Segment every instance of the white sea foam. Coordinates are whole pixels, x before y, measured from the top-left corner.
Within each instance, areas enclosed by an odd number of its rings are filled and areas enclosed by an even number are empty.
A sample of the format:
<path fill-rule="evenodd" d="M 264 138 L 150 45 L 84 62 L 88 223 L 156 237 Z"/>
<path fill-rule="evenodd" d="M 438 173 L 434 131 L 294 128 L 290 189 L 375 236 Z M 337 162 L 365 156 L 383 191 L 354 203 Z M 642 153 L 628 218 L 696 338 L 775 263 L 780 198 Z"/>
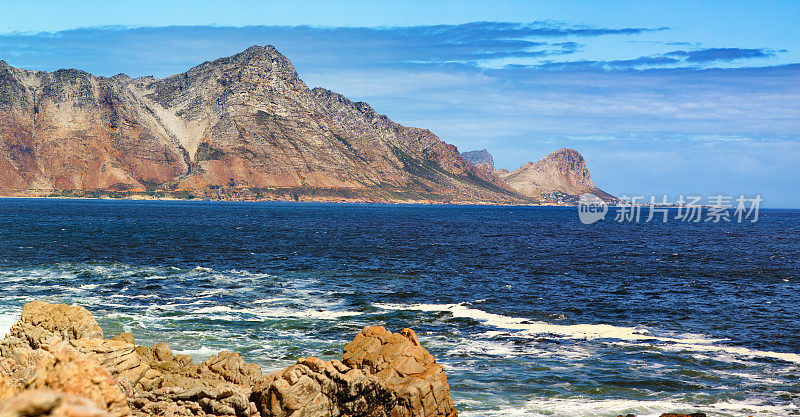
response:
<path fill-rule="evenodd" d="M 712 343 L 720 340 L 695 337 L 686 337 L 676 338 L 655 336 L 650 334 L 648 330 L 634 327 L 623 327 L 604 324 L 591 324 L 559 325 L 522 318 L 512 317 L 490 313 L 477 309 L 470 308 L 462 304 L 418 304 L 410 305 L 388 304 L 376 304 L 377 307 L 394 310 L 409 310 L 449 312 L 456 318 L 470 318 L 494 327 L 519 331 L 518 335 L 534 335 L 551 334 L 569 338 L 584 339 L 613 339 L 638 341 L 643 340 L 654 340 L 689 343 Z"/>
<path fill-rule="evenodd" d="M 258 308 L 250 310 L 256 315 L 263 318 L 283 318 L 287 317 L 328 320 L 334 320 L 345 317 L 349 317 L 361 315 L 361 312 L 349 311 L 323 310 L 308 309 L 300 310 L 278 307 L 280 308 Z"/>
<path fill-rule="evenodd" d="M 281 302 L 285 302 L 291 300 L 290 298 L 286 297 L 270 297 L 272 298 L 258 299 L 252 302 L 255 304 L 265 304 Z"/>
<path fill-rule="evenodd" d="M 278 306 L 272 307 L 262 306 L 250 308 L 233 309 L 227 306 L 210 306 L 194 310 L 193 313 L 198 314 L 208 314 L 227 313 L 232 316 L 237 314 L 242 316 L 251 315 L 262 319 L 283 318 L 298 318 L 328 320 L 333 320 L 345 317 L 357 316 L 364 313 L 355 311 L 351 311 L 319 309 L 301 309 Z"/>
<path fill-rule="evenodd" d="M 477 355 L 484 355 L 508 358 L 523 356 L 533 356 L 541 358 L 558 358 L 571 362 L 571 367 L 579 367 L 581 363 L 572 361 L 589 358 L 595 354 L 594 350 L 583 346 L 562 346 L 557 349 L 543 348 L 533 344 L 520 344 L 500 339 L 489 339 L 470 337 L 444 342 L 433 339 L 425 339 L 426 346 L 434 346 L 446 349 L 449 355 L 473 357 Z"/>
<path fill-rule="evenodd" d="M 173 353 L 176 354 L 182 354 L 189 355 L 194 357 L 197 356 L 208 357 L 213 355 L 219 353 L 220 350 L 216 350 L 209 348 L 205 346 L 201 346 L 200 348 L 196 349 L 174 350 Z"/>
<path fill-rule="evenodd" d="M 745 401 L 728 401 L 709 404 L 691 404 L 675 400 L 645 400 L 617 399 L 595 400 L 587 398 L 534 398 L 521 405 L 511 405 L 501 406 L 492 410 L 465 410 L 458 413 L 464 417 L 479 416 L 509 416 L 532 417 L 544 416 L 553 417 L 594 417 L 633 414 L 639 417 L 656 417 L 665 412 L 689 412 L 702 411 L 711 416 L 728 416 L 753 414 L 784 415 L 797 411 L 798 407 L 794 404 L 782 405 L 768 405 L 756 399 Z"/>
<path fill-rule="evenodd" d="M 751 349 L 743 347 L 720 345 L 716 345 L 692 343 L 683 343 L 679 342 L 672 345 L 665 345 L 661 349 L 678 350 L 683 350 L 711 352 L 726 354 L 731 354 L 742 357 L 749 358 L 765 358 L 781 360 L 800 364 L 800 354 L 782 352 L 764 351 Z"/>
<path fill-rule="evenodd" d="M 206 307 L 195 310 L 194 313 L 216 313 L 229 312 L 233 312 L 234 310 L 229 307 L 225 306 L 213 306 L 209 307 Z"/>
<path fill-rule="evenodd" d="M 416 304 L 408 305 L 379 303 L 374 306 L 389 310 L 413 310 L 429 312 L 448 312 L 455 318 L 471 318 L 490 326 L 515 331 L 514 336 L 523 336 L 534 337 L 542 335 L 552 335 L 574 339 L 607 339 L 640 342 L 656 341 L 661 343 L 657 347 L 664 350 L 704 352 L 712 352 L 720 354 L 730 354 L 751 358 L 758 357 L 800 363 L 800 355 L 793 353 L 762 351 L 741 347 L 717 344 L 725 339 L 714 339 L 692 334 L 675 335 L 667 337 L 654 335 L 645 329 L 604 324 L 589 324 L 559 325 L 516 317 L 511 317 L 487 312 L 460 304 Z"/>
<path fill-rule="evenodd" d="M 13 324 L 19 319 L 21 312 L 19 311 L 12 311 L 8 312 L 0 312 L 0 339 L 5 338 Z"/>

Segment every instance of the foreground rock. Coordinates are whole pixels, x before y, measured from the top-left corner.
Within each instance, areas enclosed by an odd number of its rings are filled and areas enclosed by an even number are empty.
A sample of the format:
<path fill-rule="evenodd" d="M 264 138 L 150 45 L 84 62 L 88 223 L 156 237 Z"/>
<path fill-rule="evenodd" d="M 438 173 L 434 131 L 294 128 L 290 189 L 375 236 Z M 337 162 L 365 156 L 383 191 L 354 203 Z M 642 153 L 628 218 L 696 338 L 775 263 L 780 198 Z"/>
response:
<path fill-rule="evenodd" d="M 327 415 L 328 409 L 332 415 L 392 416 L 457 416 L 443 369 L 420 344 L 415 333 L 409 329 L 405 329 L 399 334 L 389 332 L 382 327 L 364 328 L 344 350 L 343 360 L 325 362 L 313 357 L 299 360 L 297 364 L 268 377 L 253 389 L 261 415 L 287 416 L 302 415 Z"/>
<path fill-rule="evenodd" d="M 26 305 L 20 318 L 0 345 L 0 417 L 33 416 L 235 416 L 239 417 L 322 416 L 447 416 L 457 416 L 443 369 L 421 345 L 413 331 L 406 329 L 399 334 L 392 333 L 381 327 L 366 328 L 345 348 L 342 361 L 325 361 L 312 357 L 300 359 L 296 364 L 273 374 L 263 375 L 258 365 L 248 364 L 236 353 L 222 352 L 197 366 L 188 355 L 174 355 L 165 343 L 148 347 L 135 345 L 132 334 L 122 334 L 108 340 L 89 312 L 82 307 L 50 304 L 36 301 Z"/>
<path fill-rule="evenodd" d="M 6 399 L 0 404 L 0 417 L 37 417 L 41 416 L 64 417 L 74 417 L 78 416 L 89 417 L 109 417 L 108 413 L 89 400 L 81 397 L 54 390 L 31 390 L 12 398 Z"/>

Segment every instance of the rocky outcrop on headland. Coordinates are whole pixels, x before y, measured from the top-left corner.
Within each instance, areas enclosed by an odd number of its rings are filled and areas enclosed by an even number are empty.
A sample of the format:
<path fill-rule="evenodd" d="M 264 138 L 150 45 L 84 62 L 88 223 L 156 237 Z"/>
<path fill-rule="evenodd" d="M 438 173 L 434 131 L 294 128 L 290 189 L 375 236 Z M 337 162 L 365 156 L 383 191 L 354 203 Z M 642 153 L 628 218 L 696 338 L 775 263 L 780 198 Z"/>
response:
<path fill-rule="evenodd" d="M 606 201 L 616 201 L 615 197 L 601 190 L 595 186 L 587 168 L 583 156 L 574 149 L 563 148 L 551 153 L 537 162 L 530 162 L 511 172 L 497 172 L 497 174 L 515 190 L 523 195 L 548 199 L 558 198 L 559 195 L 577 197 L 585 193 L 591 193 Z"/>
<path fill-rule="evenodd" d="M 89 312 L 82 307 L 52 304 L 36 301 L 25 305 L 21 318 L 0 344 L 0 417 L 45 416 L 160 416 L 313 417 L 317 416 L 456 417 L 444 370 L 420 344 L 414 332 L 407 328 L 397 335 L 380 327 L 366 328 L 345 348 L 342 360 L 324 361 L 315 357 L 303 358 L 284 370 L 264 375 L 258 365 L 246 363 L 237 353 L 223 351 L 198 365 L 188 355 L 175 355 L 164 342 L 151 346 L 136 346 L 132 334 L 122 334 L 108 340 Z"/>

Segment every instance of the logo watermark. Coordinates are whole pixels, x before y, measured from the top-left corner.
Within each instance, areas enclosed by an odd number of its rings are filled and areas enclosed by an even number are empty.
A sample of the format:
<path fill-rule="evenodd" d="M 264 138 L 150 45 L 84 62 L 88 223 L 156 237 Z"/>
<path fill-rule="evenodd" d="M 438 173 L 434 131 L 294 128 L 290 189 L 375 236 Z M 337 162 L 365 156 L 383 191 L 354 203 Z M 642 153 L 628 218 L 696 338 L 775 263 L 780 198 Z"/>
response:
<path fill-rule="evenodd" d="M 609 208 L 607 203 L 599 197 L 590 193 L 585 193 L 580 196 L 578 203 L 578 212 L 580 221 L 584 224 L 592 224 L 600 220 L 604 220 Z"/>
<path fill-rule="evenodd" d="M 747 222 L 754 223 L 758 221 L 760 208 L 763 199 L 759 194 L 752 197 L 741 195 L 734 199 L 734 196 L 716 195 L 706 197 L 693 195 L 688 196 L 680 195 L 676 201 L 670 202 L 665 194 L 659 201 L 652 195 L 648 199 L 644 196 L 631 196 L 623 195 L 614 205 L 617 209 L 614 213 L 613 221 L 620 223 L 634 223 L 665 222 L 672 220 L 687 223 L 699 223 L 704 222 L 713 223 L 730 222 L 743 223 Z M 609 203 L 594 194 L 588 193 L 580 196 L 578 203 L 578 213 L 580 221 L 584 224 L 592 224 L 605 219 L 609 211 Z"/>

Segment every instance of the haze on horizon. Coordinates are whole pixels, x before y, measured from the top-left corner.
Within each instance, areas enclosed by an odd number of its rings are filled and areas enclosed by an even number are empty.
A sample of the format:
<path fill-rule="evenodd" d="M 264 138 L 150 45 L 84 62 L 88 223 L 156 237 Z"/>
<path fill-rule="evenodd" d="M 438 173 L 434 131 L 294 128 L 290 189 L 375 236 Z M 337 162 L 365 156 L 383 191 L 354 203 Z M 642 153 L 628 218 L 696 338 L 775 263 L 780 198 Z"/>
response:
<path fill-rule="evenodd" d="M 800 36 L 800 2 L 771 0 L 757 5 L 742 1 L 715 1 L 678 8 L 668 1 L 554 2 L 494 2 L 489 6 L 474 2 L 408 2 L 403 6 L 358 2 L 241 2 L 224 6 L 206 1 L 147 1 L 105 7 L 100 1 L 12 3 L 4 6 L 4 19 L 0 20 L 0 59 L 20 68 L 51 71 L 61 68 L 78 68 L 98 75 L 165 76 L 181 72 L 204 61 L 234 54 L 254 44 L 271 44 L 289 58 L 309 87 L 322 86 L 368 103 L 400 124 L 427 128 L 462 151 L 486 148 L 495 156 L 496 166 L 512 170 L 564 146 L 582 152 L 596 185 L 615 195 L 762 194 L 768 207 L 800 207 L 800 180 L 795 172 L 800 162 L 800 49 L 795 47 Z"/>

